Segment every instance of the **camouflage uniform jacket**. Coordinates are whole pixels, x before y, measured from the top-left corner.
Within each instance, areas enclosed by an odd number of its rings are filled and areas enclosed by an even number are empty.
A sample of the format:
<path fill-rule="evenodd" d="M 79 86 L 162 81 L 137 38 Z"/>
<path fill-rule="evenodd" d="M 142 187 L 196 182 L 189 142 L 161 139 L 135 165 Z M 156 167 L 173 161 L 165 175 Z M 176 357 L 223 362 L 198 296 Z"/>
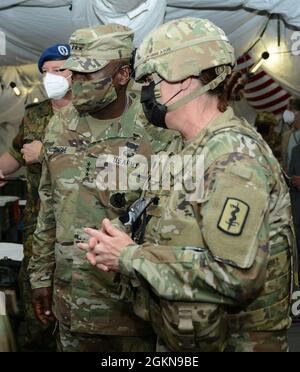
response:
<path fill-rule="evenodd" d="M 102 180 L 99 173 L 104 170 L 110 171 L 116 165 L 118 169 L 128 164 L 128 173 L 138 180 L 139 175 L 136 171 L 135 156 L 142 155 L 149 161 L 152 151 L 162 151 L 170 139 L 171 142 L 174 134 L 166 130 L 166 143 L 162 131 L 156 131 L 156 141 L 149 135 L 154 133 L 152 125 L 148 131 L 140 116 L 141 108 L 138 96 L 131 94 L 133 103 L 120 119 L 111 120 L 104 128 L 101 122 L 86 115 L 80 116 L 72 105 L 63 109 L 50 124 L 44 143 L 45 151 L 45 158 L 40 188 L 41 206 L 37 229 L 34 235 L 34 256 L 30 264 L 31 283 L 33 288 L 54 287 L 53 310 L 58 320 L 71 328 L 71 331 L 91 334 L 135 336 L 150 331 L 150 326 L 135 316 L 128 301 L 120 301 L 119 286 L 114 275 L 100 272 L 89 265 L 83 252 L 77 246 L 78 241 L 88 241 L 82 229 L 89 226 L 98 227 L 105 217 L 114 218 L 124 213 L 129 205 L 139 197 L 140 192 L 114 191 L 100 191 Z"/>
<path fill-rule="evenodd" d="M 232 109 L 228 109 L 224 114 L 203 130 L 195 140 L 186 144 L 181 155 L 205 154 L 204 167 L 205 171 L 203 196 L 196 204 L 188 201 L 188 192 L 173 190 L 156 193 L 160 199 L 158 207 L 152 207 L 148 213 L 152 218 L 147 228 L 144 245 L 133 245 L 123 252 L 120 259 L 120 271 L 140 290 L 134 290 L 136 312 L 145 319 L 151 320 L 154 328 L 171 350 L 181 349 L 220 350 L 287 350 L 287 330 L 290 325 L 290 309 L 293 278 L 293 261 L 295 250 L 290 207 L 290 197 L 279 165 L 268 146 L 247 122 L 234 117 Z M 228 334 L 223 346 L 214 344 L 226 332 L 220 328 L 219 318 L 224 318 Z M 207 345 L 200 342 L 209 332 L 213 334 Z M 194 336 L 200 340 L 195 346 Z M 210 331 L 203 331 L 204 326 Z"/>
<path fill-rule="evenodd" d="M 34 232 L 36 226 L 37 218 L 39 211 L 40 201 L 38 191 L 42 169 L 42 166 L 39 162 L 38 164 L 26 165 L 21 152 L 24 144 L 33 142 L 35 140 L 42 141 L 44 137 L 46 128 L 54 114 L 50 100 L 43 101 L 44 102 L 27 106 L 24 118 L 22 122 L 18 133 L 13 142 L 9 152 L 18 162 L 22 166 L 26 166 L 27 188 L 27 202 L 24 214 L 24 225 L 25 233 L 24 240 L 25 256 L 30 257 L 32 253 L 31 250 L 31 244 L 26 244 L 27 240 L 31 240 L 30 238 Z"/>

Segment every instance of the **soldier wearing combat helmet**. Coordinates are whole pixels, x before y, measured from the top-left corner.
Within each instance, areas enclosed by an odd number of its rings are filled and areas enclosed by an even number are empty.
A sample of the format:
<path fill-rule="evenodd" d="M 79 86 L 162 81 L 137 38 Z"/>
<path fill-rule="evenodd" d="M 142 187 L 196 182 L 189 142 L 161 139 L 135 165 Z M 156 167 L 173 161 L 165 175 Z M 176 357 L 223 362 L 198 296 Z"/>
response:
<path fill-rule="evenodd" d="M 231 70 L 235 61 L 233 49 L 223 31 L 207 20 L 186 18 L 165 24 L 151 33 L 138 48 L 135 67 L 137 80 L 145 82 L 142 97 L 145 113 L 154 125 L 177 129 L 185 139 L 185 146 L 180 155 L 192 155 L 195 162 L 198 155 L 204 155 L 204 192 L 196 199 L 191 197 L 195 190 L 185 188 L 146 193 L 145 197 L 159 197 L 159 204 L 148 209 L 148 224 L 145 230 L 143 245 L 132 240 L 105 219 L 101 231 L 86 230 L 93 238 L 85 248 L 89 250 L 89 262 L 105 271 L 117 271 L 132 280 L 136 294 L 135 306 L 137 313 L 150 321 L 159 337 L 159 350 L 186 351 L 224 350 L 229 351 L 284 351 L 288 350 L 287 331 L 291 322 L 290 315 L 291 295 L 293 288 L 295 250 L 290 208 L 290 197 L 279 165 L 269 148 L 257 133 L 246 121 L 235 116 L 227 101 Z"/>

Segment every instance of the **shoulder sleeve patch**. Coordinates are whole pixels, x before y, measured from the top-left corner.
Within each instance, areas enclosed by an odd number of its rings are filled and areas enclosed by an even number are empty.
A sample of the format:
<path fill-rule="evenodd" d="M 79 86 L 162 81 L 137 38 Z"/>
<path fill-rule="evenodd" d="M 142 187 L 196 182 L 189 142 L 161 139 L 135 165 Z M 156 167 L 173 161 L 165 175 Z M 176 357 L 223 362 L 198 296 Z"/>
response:
<path fill-rule="evenodd" d="M 265 182 L 262 175 L 259 176 L 255 170 L 252 171 L 252 176 L 247 179 L 243 176 L 241 177 L 227 169 L 225 173 L 220 174 L 216 177 L 214 189 L 209 192 L 209 200 L 203 204 L 201 210 L 203 235 L 207 245 L 214 257 L 220 260 L 231 264 L 236 267 L 243 269 L 248 269 L 253 266 L 258 250 L 260 233 L 262 228 L 269 203 L 269 196 Z"/>
<path fill-rule="evenodd" d="M 234 236 L 238 236 L 242 235 L 245 225 L 249 215 L 250 207 L 248 204 L 238 199 L 227 198 L 218 224 L 218 228 L 226 234 Z"/>

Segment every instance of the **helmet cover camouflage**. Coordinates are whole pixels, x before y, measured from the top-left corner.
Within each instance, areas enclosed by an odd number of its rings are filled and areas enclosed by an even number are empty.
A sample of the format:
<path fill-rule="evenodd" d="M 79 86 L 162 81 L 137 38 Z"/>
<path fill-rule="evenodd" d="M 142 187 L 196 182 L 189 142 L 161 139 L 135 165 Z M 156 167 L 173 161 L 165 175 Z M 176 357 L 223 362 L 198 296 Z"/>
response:
<path fill-rule="evenodd" d="M 155 30 L 148 36 L 144 40 L 138 49 L 136 56 L 135 65 L 136 80 L 140 81 L 147 75 L 154 73 L 158 73 L 162 78 L 169 82 L 177 82 L 185 79 L 191 76 L 199 76 L 202 71 L 218 66 L 229 65 L 234 66 L 236 61 L 233 48 L 224 32 L 209 20 L 188 17 L 186 18 L 178 19 L 165 24 Z"/>

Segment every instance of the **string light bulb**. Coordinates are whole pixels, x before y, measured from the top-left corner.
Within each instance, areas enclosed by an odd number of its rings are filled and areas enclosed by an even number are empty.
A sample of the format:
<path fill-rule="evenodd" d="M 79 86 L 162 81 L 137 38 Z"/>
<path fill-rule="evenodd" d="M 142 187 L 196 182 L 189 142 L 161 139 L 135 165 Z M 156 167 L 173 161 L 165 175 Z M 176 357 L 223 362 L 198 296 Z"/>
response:
<path fill-rule="evenodd" d="M 11 81 L 10 86 L 13 90 L 15 94 L 17 97 L 21 96 L 21 92 L 20 90 L 14 82 L 12 82 Z"/>
<path fill-rule="evenodd" d="M 263 52 L 260 59 L 250 70 L 250 74 L 252 75 L 256 73 L 260 68 L 263 64 L 264 62 L 270 58 L 270 53 L 268 51 L 264 51 L 266 52 Z"/>

